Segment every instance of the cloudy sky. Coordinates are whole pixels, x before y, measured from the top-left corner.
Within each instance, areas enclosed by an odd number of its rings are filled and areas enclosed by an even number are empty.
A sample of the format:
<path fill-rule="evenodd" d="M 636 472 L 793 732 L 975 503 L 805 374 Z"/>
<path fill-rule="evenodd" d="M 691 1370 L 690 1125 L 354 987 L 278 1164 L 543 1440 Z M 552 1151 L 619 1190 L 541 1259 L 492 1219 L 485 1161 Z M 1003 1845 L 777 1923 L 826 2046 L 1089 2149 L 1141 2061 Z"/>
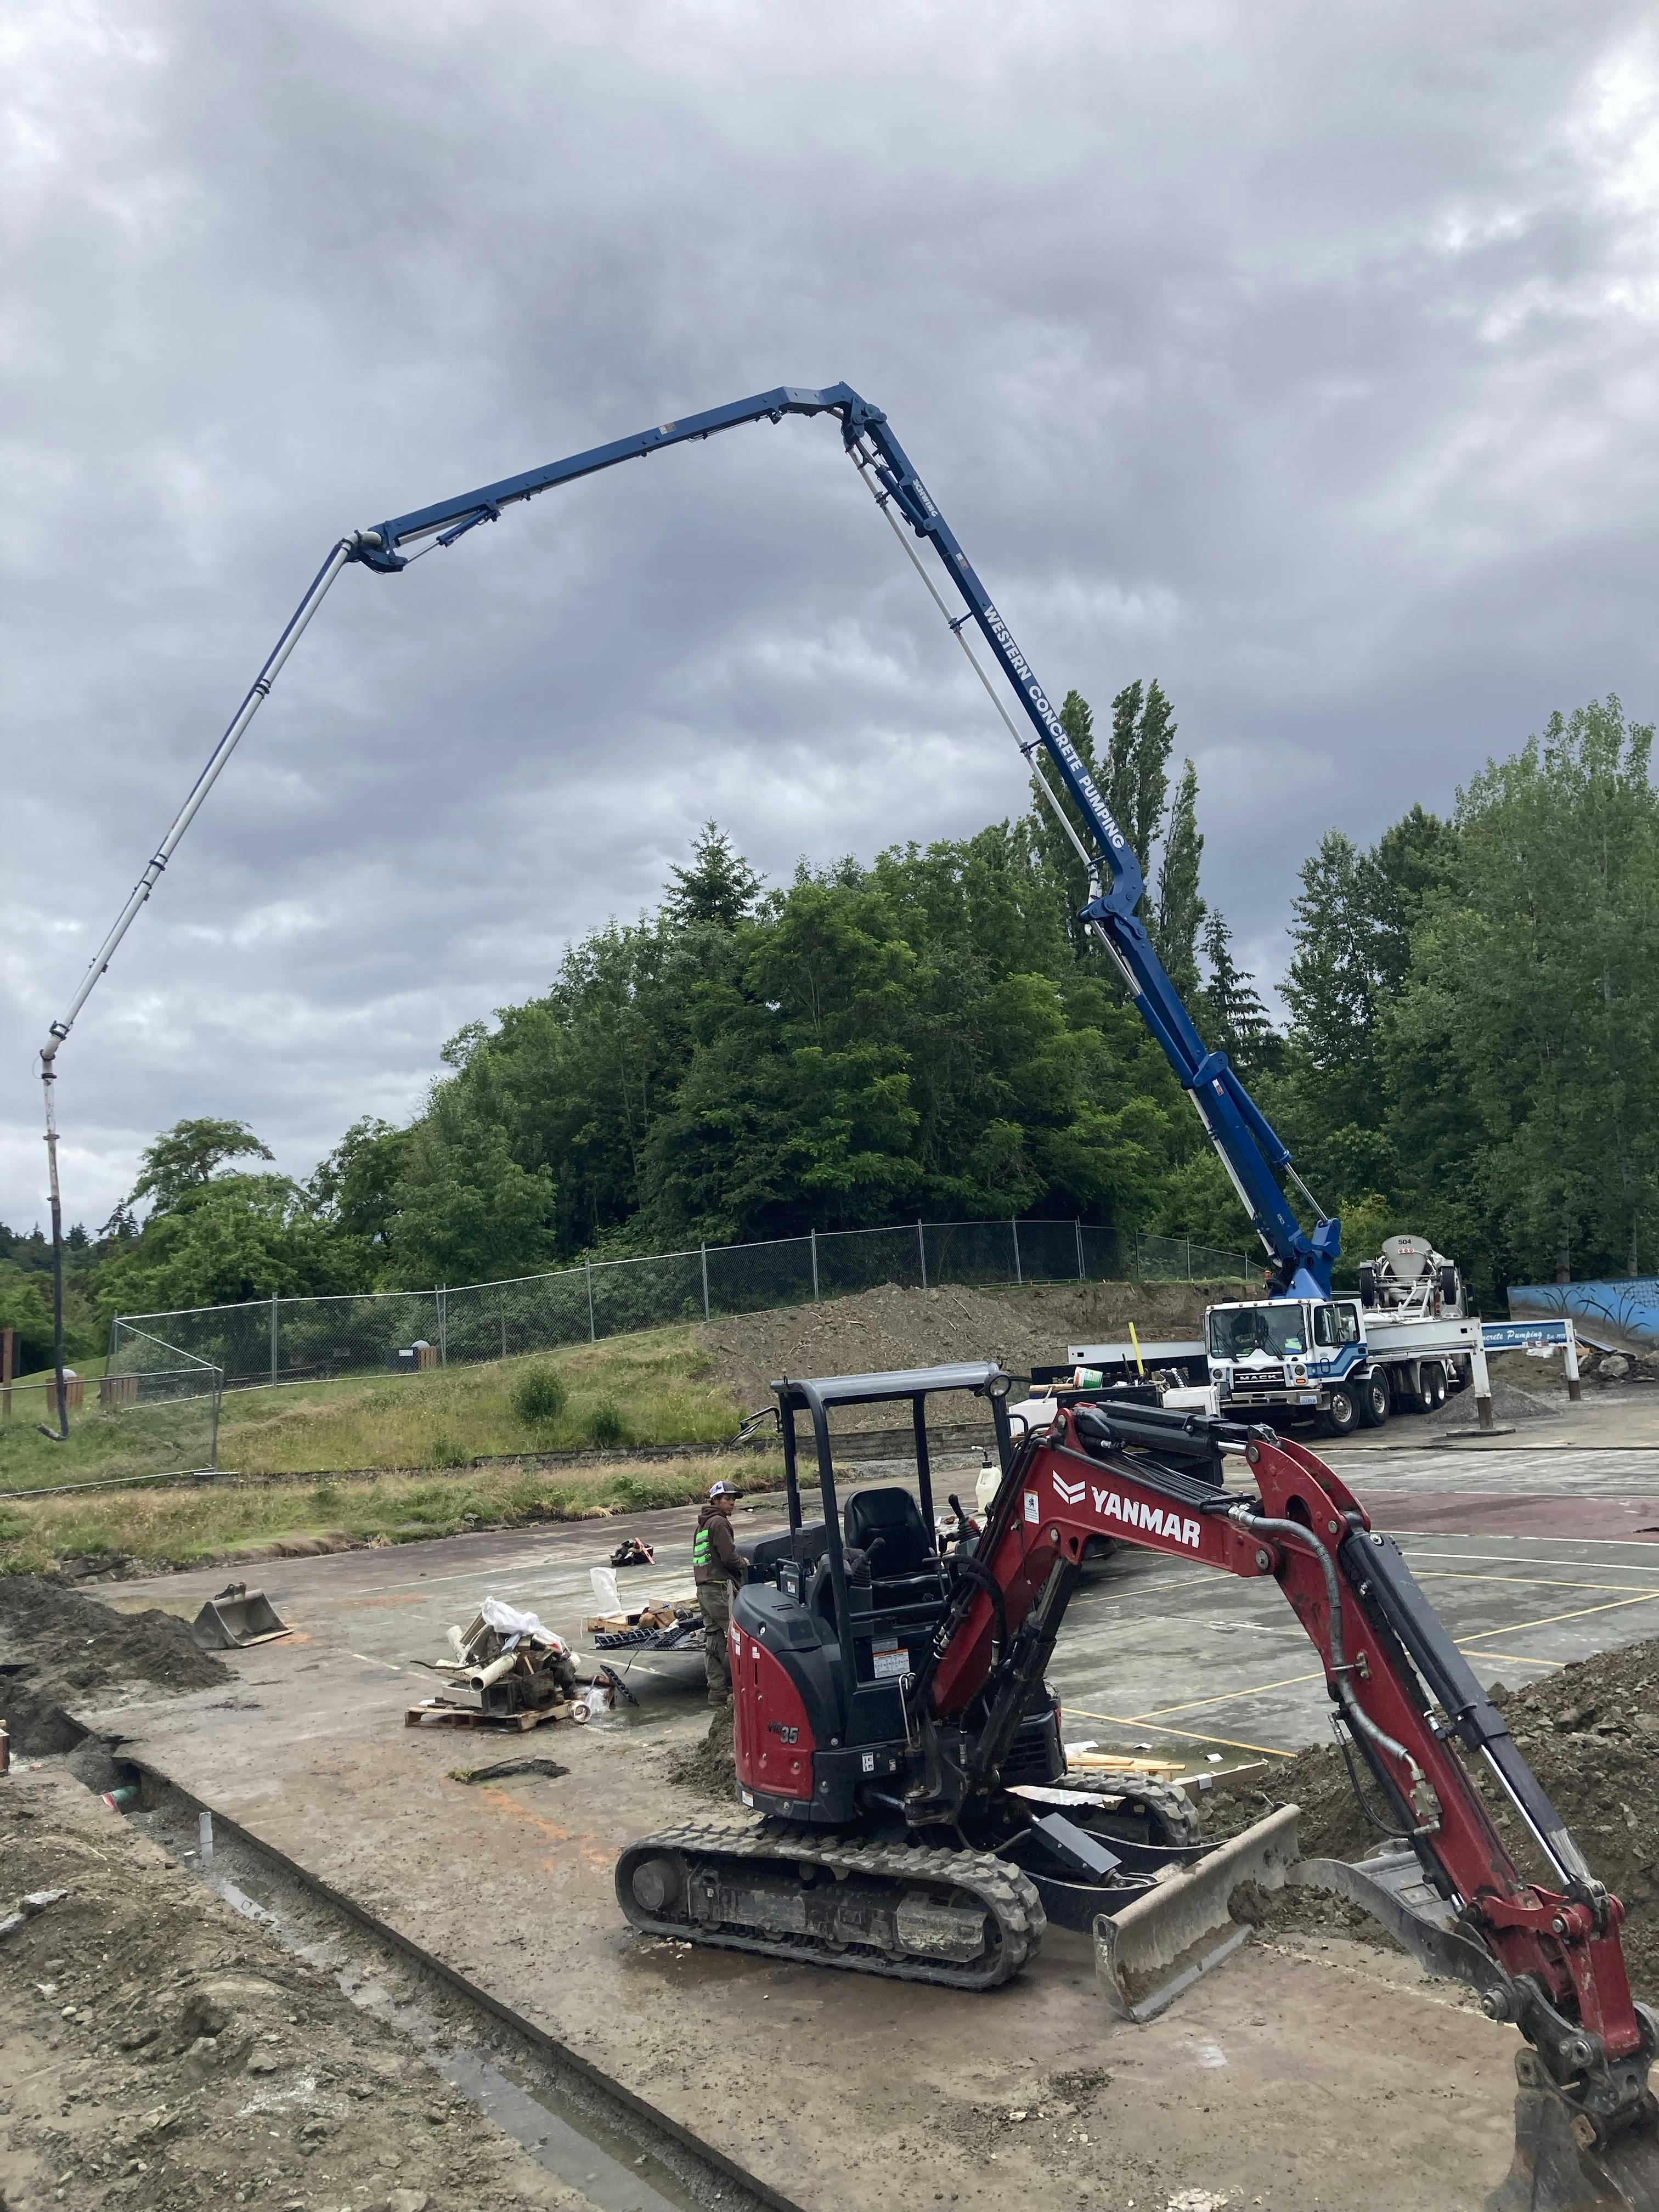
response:
<path fill-rule="evenodd" d="M 0 935 L 0 1218 L 27 1227 L 45 1211 L 34 1051 L 329 542 L 345 529 L 775 383 L 850 382 L 884 407 L 1054 696 L 1159 676 L 1200 771 L 1207 891 L 1271 979 L 1300 860 L 1330 824 L 1370 838 L 1414 799 L 1444 808 L 1461 778 L 1562 707 L 1609 691 L 1654 714 L 1659 455 L 1659 46 L 1650 7 L 1118 3 L 1118 0 L 898 0 L 830 12 L 744 1 L 10 0 L 0 25 L 3 98 L 4 869 Z M 131 1182 L 139 1146 L 182 1115 L 243 1118 L 301 1175 L 358 1114 L 408 1115 L 460 1023 L 543 988 L 571 934 L 650 902 L 700 821 L 717 817 L 764 871 L 971 830 L 1024 804 L 1020 763 L 823 422 L 738 431 L 545 497 L 392 580 L 347 570 L 64 1052 L 59 1087 L 68 1213 L 95 1225 Z"/>

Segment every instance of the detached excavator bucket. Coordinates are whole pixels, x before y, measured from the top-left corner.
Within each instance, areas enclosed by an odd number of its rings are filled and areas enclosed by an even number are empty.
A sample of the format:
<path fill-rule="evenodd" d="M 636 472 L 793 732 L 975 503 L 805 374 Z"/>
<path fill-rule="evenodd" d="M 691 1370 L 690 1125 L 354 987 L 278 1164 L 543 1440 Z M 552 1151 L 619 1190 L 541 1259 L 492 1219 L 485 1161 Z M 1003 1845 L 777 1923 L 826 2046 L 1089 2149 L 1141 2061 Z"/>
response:
<path fill-rule="evenodd" d="M 1284 1887 L 1287 1869 L 1297 1856 L 1297 1825 L 1299 1808 L 1285 1806 L 1158 1884 L 1115 1917 L 1097 1916 L 1093 1923 L 1098 1978 L 1112 2010 L 1122 2019 L 1141 2023 L 1157 2015 L 1199 1978 L 1223 1961 L 1246 1940 L 1250 1929 L 1232 1921 L 1229 1899 L 1239 1885 L 1250 1881 L 1268 1890 Z"/>
<path fill-rule="evenodd" d="M 204 1604 L 192 1626 L 192 1636 L 198 1645 L 206 1650 L 245 1648 L 292 1633 L 289 1626 L 282 1620 L 262 1589 L 249 1591 L 245 1584 L 233 1584 Z"/>

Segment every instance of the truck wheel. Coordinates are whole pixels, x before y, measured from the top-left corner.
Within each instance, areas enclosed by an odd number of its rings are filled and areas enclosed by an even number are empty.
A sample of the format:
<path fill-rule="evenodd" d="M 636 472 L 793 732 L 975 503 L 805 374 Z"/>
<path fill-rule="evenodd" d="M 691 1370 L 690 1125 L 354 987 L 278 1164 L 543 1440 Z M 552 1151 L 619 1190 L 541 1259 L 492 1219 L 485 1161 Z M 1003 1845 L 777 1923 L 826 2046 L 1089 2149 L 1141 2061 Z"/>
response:
<path fill-rule="evenodd" d="M 1356 1387 L 1356 1410 L 1360 1424 L 1370 1427 L 1380 1427 L 1388 1419 L 1390 1408 L 1389 1384 L 1385 1370 L 1371 1370 L 1357 1380 Z"/>
<path fill-rule="evenodd" d="M 1358 1424 L 1358 1413 L 1353 1392 L 1346 1385 L 1337 1385 L 1329 1389 L 1323 1413 L 1324 1425 L 1328 1434 L 1338 1438 L 1350 1437 Z"/>
<path fill-rule="evenodd" d="M 1437 1411 L 1445 1404 L 1448 1393 L 1445 1371 L 1437 1363 L 1425 1363 L 1421 1370 L 1421 1395 L 1425 1410 L 1431 1412 Z"/>

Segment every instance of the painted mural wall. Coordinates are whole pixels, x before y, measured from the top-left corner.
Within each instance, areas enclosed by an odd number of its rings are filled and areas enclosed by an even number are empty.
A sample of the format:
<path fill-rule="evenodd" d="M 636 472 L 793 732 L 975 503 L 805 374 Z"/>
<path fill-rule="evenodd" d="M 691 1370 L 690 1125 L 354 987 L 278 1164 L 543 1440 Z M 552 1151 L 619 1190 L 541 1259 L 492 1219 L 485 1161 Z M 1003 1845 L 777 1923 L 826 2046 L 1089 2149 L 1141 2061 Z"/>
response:
<path fill-rule="evenodd" d="M 1510 1286 L 1507 1296 L 1510 1315 L 1516 1319 L 1566 1315 L 1572 1316 L 1581 1339 L 1601 1349 L 1648 1354 L 1659 1352 L 1659 1278 L 1638 1278 L 1595 1282 Z"/>

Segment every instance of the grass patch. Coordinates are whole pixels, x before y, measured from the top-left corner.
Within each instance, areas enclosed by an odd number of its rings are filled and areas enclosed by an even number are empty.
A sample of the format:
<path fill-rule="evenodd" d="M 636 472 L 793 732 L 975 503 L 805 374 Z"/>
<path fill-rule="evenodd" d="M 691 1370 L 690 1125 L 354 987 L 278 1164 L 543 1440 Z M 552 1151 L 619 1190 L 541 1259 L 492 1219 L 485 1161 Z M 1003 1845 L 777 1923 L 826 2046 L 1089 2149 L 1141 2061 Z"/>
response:
<path fill-rule="evenodd" d="M 9 1497 L 0 1499 L 0 1572 L 46 1572 L 55 1558 L 129 1556 L 148 1570 L 237 1560 L 238 1557 L 287 1539 L 398 1543 L 453 1534 L 471 1527 L 572 1520 L 599 1505 L 626 1511 L 688 1503 L 702 1496 L 717 1475 L 753 1492 L 781 1486 L 781 1462 L 684 1460 L 648 1471 L 587 1467 L 541 1471 L 514 1464 L 470 1469 L 458 1476 L 386 1474 L 313 1486 L 161 1486 L 76 1498 Z"/>
<path fill-rule="evenodd" d="M 729 1391 L 703 1376 L 695 1328 L 681 1325 L 525 1358 L 397 1376 L 385 1374 L 227 1394 L 222 1402 L 217 1462 L 227 1472 L 292 1475 L 461 1467 L 477 1458 L 635 1444 L 715 1445 L 735 1434 L 741 1412 Z M 22 1492 L 54 1484 L 199 1468 L 208 1463 L 207 1421 L 203 1401 L 108 1411 L 96 1407 L 94 1382 L 63 1445 L 39 1435 L 35 1423 L 45 1417 L 44 1393 L 15 1393 L 13 1419 L 0 1425 L 0 1492 Z"/>

